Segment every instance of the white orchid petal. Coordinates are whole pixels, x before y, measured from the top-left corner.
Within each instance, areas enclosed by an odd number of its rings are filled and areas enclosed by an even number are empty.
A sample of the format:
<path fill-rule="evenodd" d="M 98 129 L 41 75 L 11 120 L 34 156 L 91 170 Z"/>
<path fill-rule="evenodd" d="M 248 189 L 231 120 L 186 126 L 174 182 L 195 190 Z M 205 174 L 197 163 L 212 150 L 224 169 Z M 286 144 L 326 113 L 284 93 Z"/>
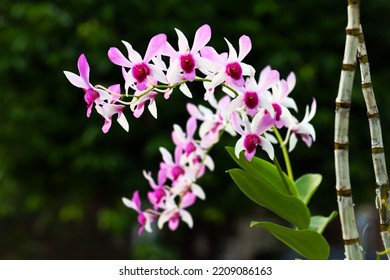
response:
<path fill-rule="evenodd" d="M 193 227 L 193 220 L 191 215 L 188 211 L 182 209 L 178 211 L 180 212 L 179 213 L 181 217 L 181 218 L 183 221 L 184 222 L 191 228 Z"/>
<path fill-rule="evenodd" d="M 123 197 L 122 196 L 122 201 L 126 207 L 127 206 L 129 208 L 133 209 L 137 211 L 138 211 L 138 209 L 135 203 L 131 200 L 127 198 Z"/>
<path fill-rule="evenodd" d="M 172 214 L 172 211 L 164 211 L 160 216 L 157 222 L 157 225 L 159 229 L 162 229 L 164 224 L 169 220 Z"/>
<path fill-rule="evenodd" d="M 121 113 L 119 113 L 118 116 L 117 120 L 118 122 L 127 133 L 129 130 L 129 125 L 127 120 L 125 116 L 125 114 Z"/>
<path fill-rule="evenodd" d="M 194 195 L 195 195 L 199 198 L 203 200 L 206 198 L 205 192 L 203 190 L 200 186 L 194 183 L 192 183 L 191 188 L 192 191 Z"/>
<path fill-rule="evenodd" d="M 274 158 L 274 149 L 272 145 L 269 141 L 269 140 L 263 137 L 261 137 L 261 146 L 264 151 L 266 151 L 270 159 L 273 160 Z"/>
<path fill-rule="evenodd" d="M 235 154 L 237 158 L 239 158 L 240 152 L 244 150 L 245 150 L 244 143 L 244 137 L 242 137 L 236 142 L 235 149 Z"/>
<path fill-rule="evenodd" d="M 148 106 L 148 109 L 152 116 L 156 119 L 157 119 L 157 111 L 156 102 L 154 100 L 150 100 L 150 102 Z"/>
<path fill-rule="evenodd" d="M 82 78 L 74 73 L 67 71 L 63 71 L 63 72 L 69 81 L 70 83 L 79 88 L 82 88 L 87 89 L 89 86 Z"/>
<path fill-rule="evenodd" d="M 183 83 L 179 88 L 181 92 L 185 95 L 190 98 L 192 98 L 192 94 L 187 85 L 188 84 Z"/>

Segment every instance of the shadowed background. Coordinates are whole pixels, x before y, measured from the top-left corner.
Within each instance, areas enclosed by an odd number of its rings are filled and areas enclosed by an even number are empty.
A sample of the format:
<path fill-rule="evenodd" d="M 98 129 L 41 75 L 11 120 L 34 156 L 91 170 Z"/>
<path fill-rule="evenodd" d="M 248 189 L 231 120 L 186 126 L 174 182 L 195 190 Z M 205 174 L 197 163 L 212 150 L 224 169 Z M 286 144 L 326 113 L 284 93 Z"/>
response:
<path fill-rule="evenodd" d="M 296 73 L 297 85 L 291 96 L 295 98 L 302 118 L 306 104 L 311 104 L 313 96 L 318 102 L 318 111 L 313 121 L 318 138 L 310 150 L 301 141 L 291 155 L 295 177 L 308 172 L 321 173 L 325 178 L 309 205 L 313 213 L 327 215 L 337 208 L 333 161 L 333 138 L 334 106 L 344 47 L 347 1 L 325 1 L 249 0 L 239 4 L 235 1 L 170 0 L 160 1 L 113 1 L 73 0 L 35 1 L 1 0 L 0 8 L 0 259 L 236 259 L 261 258 L 274 259 L 295 257 L 287 248 L 261 229 L 249 229 L 250 220 L 276 219 L 273 215 L 250 201 L 239 191 L 225 171 L 236 166 L 223 147 L 235 143 L 228 135 L 211 153 L 217 170 L 204 176 L 199 183 L 206 191 L 207 201 L 199 201 L 189 209 L 194 219 L 194 229 L 190 230 L 183 223 L 175 233 L 166 229 L 137 237 L 136 214 L 122 205 L 121 196 L 130 197 L 136 188 L 144 195 L 149 189 L 141 170 L 157 171 L 161 157 L 157 147 L 162 146 L 172 149 L 170 134 L 174 123 L 184 125 L 188 116 L 184 106 L 189 100 L 176 90 L 169 101 L 157 100 L 159 119 L 153 119 L 148 112 L 136 120 L 127 112 L 131 130 L 127 134 L 115 121 L 108 135 L 101 132 L 102 118 L 95 112 L 87 120 L 83 93 L 68 82 L 62 70 L 77 72 L 77 58 L 84 52 L 91 66 L 91 83 L 108 85 L 122 81 L 120 69 L 109 62 L 106 51 L 114 45 L 124 51 L 121 40 L 129 41 L 142 56 L 151 37 L 158 33 L 166 33 L 170 42 L 176 47 L 177 38 L 173 28 L 178 28 L 185 33 L 191 44 L 195 30 L 206 22 L 211 26 L 213 35 L 210 44 L 220 51 L 227 50 L 224 36 L 238 48 L 238 39 L 243 33 L 252 38 L 253 48 L 245 60 L 256 68 L 258 74 L 267 64 L 278 70 L 284 78 L 292 71 Z M 374 205 L 375 180 L 372 169 L 366 110 L 359 86 L 360 75 L 357 71 L 351 112 L 350 153 L 352 184 L 362 242 L 370 258 L 380 249 L 377 231 L 377 215 Z M 362 19 L 372 74 L 372 80 L 381 114 L 385 146 L 390 145 L 390 132 L 387 128 L 390 121 L 388 92 L 390 76 L 387 57 L 390 46 L 390 18 L 382 15 L 390 13 L 390 2 L 385 0 L 362 1 Z M 331 258 L 343 258 L 339 222 L 336 218 L 324 234 L 332 246 Z M 203 88 L 193 85 L 193 103 L 203 102 Z"/>

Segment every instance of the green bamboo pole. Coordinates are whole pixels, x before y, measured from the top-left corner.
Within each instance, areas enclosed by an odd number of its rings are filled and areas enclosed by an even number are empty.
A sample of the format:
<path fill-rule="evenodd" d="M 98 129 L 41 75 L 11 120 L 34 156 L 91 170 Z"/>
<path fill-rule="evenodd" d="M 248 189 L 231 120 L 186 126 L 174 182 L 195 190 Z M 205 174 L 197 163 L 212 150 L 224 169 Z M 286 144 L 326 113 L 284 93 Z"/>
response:
<path fill-rule="evenodd" d="M 360 242 L 355 220 L 354 207 L 352 195 L 352 190 L 350 182 L 349 161 L 349 138 L 348 134 L 349 128 L 349 120 L 352 88 L 357 59 L 358 38 L 360 22 L 359 5 L 359 0 L 348 0 L 347 13 L 348 17 L 348 21 L 346 29 L 346 41 L 341 74 L 338 92 L 336 99 L 335 121 L 334 144 L 336 186 L 337 200 L 346 259 L 363 259 L 363 251 Z"/>
<path fill-rule="evenodd" d="M 377 105 L 371 80 L 370 70 L 367 52 L 362 28 L 360 27 L 359 41 L 358 48 L 358 56 L 360 68 L 362 91 L 366 105 L 371 139 L 371 147 L 373 164 L 376 181 L 376 206 L 379 210 L 380 226 L 380 232 L 384 246 L 388 259 L 390 259 L 390 208 L 388 207 L 390 204 L 390 191 L 389 182 L 386 165 L 384 147 L 382 137 L 382 133 L 380 121 L 379 112 Z"/>

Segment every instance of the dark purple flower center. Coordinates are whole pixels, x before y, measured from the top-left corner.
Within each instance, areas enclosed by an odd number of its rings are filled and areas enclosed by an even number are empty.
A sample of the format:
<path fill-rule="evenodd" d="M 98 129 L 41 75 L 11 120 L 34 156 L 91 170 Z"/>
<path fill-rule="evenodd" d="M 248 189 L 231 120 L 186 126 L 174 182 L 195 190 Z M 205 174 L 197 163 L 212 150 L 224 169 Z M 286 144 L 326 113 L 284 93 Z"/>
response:
<path fill-rule="evenodd" d="M 146 64 L 142 62 L 143 63 L 137 64 L 132 68 L 132 74 L 136 81 L 140 83 L 143 82 L 150 73 L 150 69 L 149 68 Z"/>
<path fill-rule="evenodd" d="M 272 104 L 272 105 L 274 109 L 275 113 L 275 120 L 278 121 L 279 121 L 282 113 L 282 109 L 281 106 L 275 103 Z"/>
<path fill-rule="evenodd" d="M 144 214 L 143 213 L 139 213 L 138 217 L 137 218 L 139 224 L 141 225 L 145 225 L 147 220 Z"/>
<path fill-rule="evenodd" d="M 244 146 L 247 152 L 252 153 L 256 148 L 256 146 L 260 144 L 260 139 L 257 135 L 253 134 L 247 134 L 244 140 Z"/>
<path fill-rule="evenodd" d="M 182 167 L 178 165 L 176 165 L 172 168 L 171 173 L 174 181 L 175 180 L 179 177 L 179 176 L 184 174 L 184 171 Z"/>
<path fill-rule="evenodd" d="M 177 223 L 179 220 L 180 216 L 178 212 L 175 212 L 170 218 L 170 222 L 173 223 Z"/>
<path fill-rule="evenodd" d="M 93 89 L 91 88 L 90 88 L 85 91 L 85 93 L 84 98 L 87 104 L 90 105 L 97 99 L 99 98 L 99 93 Z"/>
<path fill-rule="evenodd" d="M 188 142 L 185 148 L 185 151 L 187 156 L 189 155 L 196 150 L 196 147 L 193 142 L 189 142 L 189 144 Z"/>
<path fill-rule="evenodd" d="M 199 155 L 193 158 L 193 163 L 195 164 L 203 162 L 202 161 L 201 155 L 200 157 Z"/>
<path fill-rule="evenodd" d="M 234 79 L 235 80 L 239 80 L 241 78 L 242 74 L 242 69 L 239 63 L 237 62 L 231 62 L 233 63 L 229 63 L 226 67 L 226 71 L 227 75 Z"/>
<path fill-rule="evenodd" d="M 193 58 L 192 54 L 188 53 L 190 54 L 182 55 L 180 58 L 180 63 L 182 70 L 186 73 L 190 73 L 194 70 L 195 66 L 195 62 Z"/>
<path fill-rule="evenodd" d="M 159 188 L 154 191 L 154 194 L 156 201 L 155 201 L 157 204 L 161 202 L 161 201 L 165 196 L 166 195 L 163 187 L 161 187 Z"/>
<path fill-rule="evenodd" d="M 259 100 L 256 92 L 246 92 L 244 97 L 244 101 L 247 108 L 251 109 L 255 109 L 258 105 L 259 104 Z"/>

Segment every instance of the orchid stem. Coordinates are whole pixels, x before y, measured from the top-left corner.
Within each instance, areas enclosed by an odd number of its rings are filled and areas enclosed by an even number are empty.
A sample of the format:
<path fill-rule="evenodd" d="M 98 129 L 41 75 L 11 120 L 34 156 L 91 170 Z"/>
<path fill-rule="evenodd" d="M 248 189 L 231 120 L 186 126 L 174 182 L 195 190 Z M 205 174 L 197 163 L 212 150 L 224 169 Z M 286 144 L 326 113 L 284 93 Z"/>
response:
<path fill-rule="evenodd" d="M 288 177 L 293 181 L 294 181 L 294 178 L 290 160 L 288 152 L 283 140 L 277 128 L 274 125 L 273 129 L 274 133 L 277 138 L 277 139 L 280 144 L 282 151 L 286 167 Z"/>

